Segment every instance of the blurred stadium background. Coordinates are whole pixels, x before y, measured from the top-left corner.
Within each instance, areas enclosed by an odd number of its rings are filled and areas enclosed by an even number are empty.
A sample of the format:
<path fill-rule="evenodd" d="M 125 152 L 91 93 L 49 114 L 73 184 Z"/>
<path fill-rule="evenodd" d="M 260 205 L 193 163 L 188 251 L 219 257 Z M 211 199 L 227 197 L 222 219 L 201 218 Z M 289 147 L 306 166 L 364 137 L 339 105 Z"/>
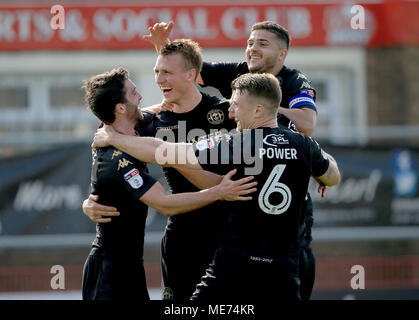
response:
<path fill-rule="evenodd" d="M 146 1 L 127 2 L 107 1 L 52 2 L 48 1 L 9 1 L 0 1 L 0 299 L 80 299 L 82 268 L 94 237 L 94 225 L 81 212 L 81 203 L 89 194 L 91 156 L 90 143 L 98 122 L 83 105 L 81 87 L 83 78 L 120 66 L 128 68 L 143 97 L 143 107 L 162 101 L 160 91 L 154 83 L 153 68 L 156 55 L 150 44 L 142 40 L 148 26 L 159 21 L 175 20 L 174 38 L 192 38 L 202 44 L 205 61 L 242 61 L 250 26 L 257 21 L 273 20 L 287 27 L 293 38 L 285 65 L 300 69 L 311 79 L 318 94 L 318 125 L 314 135 L 337 159 L 344 177 L 340 185 L 329 190 L 325 199 L 319 199 L 312 184 L 311 191 L 315 208 L 315 218 L 313 247 L 317 258 L 317 275 L 312 299 L 419 299 L 419 201 L 418 178 L 419 148 L 419 1 L 263 1 L 184 1 L 180 2 Z M 150 209 L 147 223 L 145 262 L 149 288 L 153 299 L 160 299 L 160 241 L 166 218 Z M 50 9 L 56 3 L 65 8 L 65 29 L 52 30 Z M 52 290 L 50 268 L 61 264 L 65 271 L 65 290 Z M 365 271 L 365 289 L 353 290 L 351 268 L 356 265 L 363 266 Z M 353 29 L 350 23 L 359 11 L 354 5 L 362 5 L 365 15 L 365 28 Z M 150 171 L 164 183 L 159 167 L 150 166 Z"/>

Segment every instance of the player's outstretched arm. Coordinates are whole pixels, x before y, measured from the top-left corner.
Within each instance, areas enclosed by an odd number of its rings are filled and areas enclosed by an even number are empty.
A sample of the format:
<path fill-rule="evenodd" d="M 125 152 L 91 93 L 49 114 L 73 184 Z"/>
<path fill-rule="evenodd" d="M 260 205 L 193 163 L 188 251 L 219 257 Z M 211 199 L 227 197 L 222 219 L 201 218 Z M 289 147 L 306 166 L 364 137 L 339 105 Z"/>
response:
<path fill-rule="evenodd" d="M 329 166 L 325 173 L 321 176 L 313 178 L 320 184 L 322 184 L 329 187 L 338 184 L 340 181 L 341 177 L 339 169 L 335 159 L 329 154 L 325 153 L 329 159 Z"/>
<path fill-rule="evenodd" d="M 192 144 L 184 143 L 174 143 L 166 142 L 160 139 L 149 137 L 140 137 L 124 135 L 118 133 L 110 125 L 105 125 L 96 131 L 92 147 L 97 148 L 105 147 L 111 145 L 120 150 L 144 162 L 148 163 L 157 164 L 163 166 L 172 166 L 176 165 L 185 167 L 186 168 L 202 170 L 202 168 L 195 155 Z"/>
<path fill-rule="evenodd" d="M 102 205 L 97 202 L 99 200 L 99 196 L 97 195 L 90 194 L 88 198 L 83 201 L 82 208 L 83 212 L 88 218 L 94 222 L 101 223 L 106 223 L 111 222 L 111 217 L 119 216 L 120 214 L 115 207 L 108 206 Z"/>
<path fill-rule="evenodd" d="M 231 178 L 236 172 L 236 168 L 224 176 L 221 183 L 211 188 L 196 192 L 183 193 L 167 195 L 162 185 L 157 182 L 140 198 L 140 200 L 167 216 L 170 216 L 195 210 L 219 200 L 236 201 L 245 201 L 253 199 L 249 194 L 254 192 L 258 189 L 255 188 L 257 182 L 250 182 L 253 178 L 253 176 L 248 177 L 235 181 L 231 180 Z"/>
<path fill-rule="evenodd" d="M 168 23 L 162 22 L 154 24 L 153 26 L 148 28 L 149 34 L 143 36 L 143 39 L 153 44 L 157 52 L 158 53 L 159 53 L 161 48 L 168 42 L 170 42 L 169 37 L 174 25 L 174 24 L 173 20 Z"/>
<path fill-rule="evenodd" d="M 217 174 L 209 171 L 203 170 L 197 170 L 184 168 L 181 166 L 175 166 L 173 167 L 195 186 L 200 189 L 206 189 L 215 186 L 221 182 L 223 178 L 223 176 Z"/>

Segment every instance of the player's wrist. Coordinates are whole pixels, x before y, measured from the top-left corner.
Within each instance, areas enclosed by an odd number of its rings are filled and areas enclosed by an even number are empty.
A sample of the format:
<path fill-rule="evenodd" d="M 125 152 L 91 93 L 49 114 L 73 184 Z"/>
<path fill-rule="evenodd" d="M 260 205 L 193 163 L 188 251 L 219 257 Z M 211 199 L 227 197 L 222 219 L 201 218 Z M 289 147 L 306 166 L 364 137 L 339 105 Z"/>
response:
<path fill-rule="evenodd" d="M 111 132 L 113 133 L 109 133 L 105 141 L 110 145 L 117 147 L 119 140 L 119 136 L 123 136 L 120 133 L 116 132 Z"/>
<path fill-rule="evenodd" d="M 224 197 L 225 195 L 220 185 L 217 185 L 209 189 L 214 193 L 214 196 L 216 201 L 220 201 L 225 200 Z"/>

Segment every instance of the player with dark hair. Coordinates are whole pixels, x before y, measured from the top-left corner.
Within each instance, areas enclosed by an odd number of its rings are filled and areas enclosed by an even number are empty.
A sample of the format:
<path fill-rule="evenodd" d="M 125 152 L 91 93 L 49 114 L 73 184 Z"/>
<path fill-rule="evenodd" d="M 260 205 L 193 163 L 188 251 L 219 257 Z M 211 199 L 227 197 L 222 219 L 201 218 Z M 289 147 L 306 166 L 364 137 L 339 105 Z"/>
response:
<path fill-rule="evenodd" d="M 196 79 L 202 67 L 202 56 L 198 44 L 188 39 L 178 39 L 162 47 L 156 61 L 154 68 L 156 84 L 160 87 L 166 102 L 174 105 L 173 112 L 165 111 L 149 118 L 148 124 L 143 126 L 141 135 L 156 136 L 174 142 L 193 142 L 204 136 L 218 133 L 222 128 L 226 133 L 236 127 L 234 120 L 228 118 L 229 102 L 201 92 L 196 88 Z M 161 252 L 163 284 L 164 288 L 163 299 L 182 301 L 188 300 L 193 293 L 197 284 L 211 261 L 218 244 L 218 240 L 225 217 L 221 209 L 224 204 L 215 203 L 198 210 L 178 216 L 169 217 L 162 240 Z M 179 168 L 164 168 L 163 171 L 169 186 L 173 194 L 196 191 L 200 188 L 207 188 L 205 180 L 213 174 L 209 172 L 202 172 L 206 177 L 196 177 L 196 170 L 189 171 Z M 83 210 L 92 220 L 113 215 L 111 208 L 95 204 L 92 196 L 83 202 Z"/>
<path fill-rule="evenodd" d="M 255 185 L 247 180 L 230 181 L 233 172 L 228 173 L 219 185 L 202 191 L 167 195 L 162 185 L 146 173 L 145 163 L 140 161 L 113 147 L 106 147 L 94 151 L 91 177 L 92 193 L 99 196 L 102 204 L 116 207 L 121 214 L 108 223 L 98 220 L 96 227 L 96 236 L 89 256 L 86 261 L 83 272 L 82 296 L 84 300 L 135 300 L 140 302 L 149 300 L 143 264 L 143 253 L 145 222 L 149 205 L 166 215 L 170 216 L 194 210 L 219 200 L 251 200 L 243 196 L 255 189 L 245 190 Z M 128 71 L 122 67 L 95 76 L 85 81 L 85 99 L 90 109 L 98 118 L 118 132 L 132 136 L 136 135 L 135 127 L 143 117 L 138 105 L 142 97 L 136 89 L 135 84 L 130 80 Z"/>
<path fill-rule="evenodd" d="M 93 143 L 94 147 L 113 145 L 135 157 L 151 163 L 180 166 L 198 170 L 206 169 L 222 175 L 234 167 L 241 177 L 253 173 L 260 187 L 255 197 L 244 205 L 236 203 L 225 209 L 229 216 L 222 232 L 220 244 L 217 249 L 213 260 L 191 299 L 202 301 L 244 301 L 290 299 L 300 300 L 299 259 L 299 231 L 304 221 L 304 200 L 306 196 L 309 180 L 312 175 L 319 183 L 330 186 L 337 184 L 340 180 L 340 173 L 333 157 L 324 152 L 312 138 L 277 124 L 277 115 L 281 94 L 278 80 L 272 74 L 246 74 L 233 81 L 230 111 L 236 120 L 239 133 L 222 135 L 219 139 L 210 138 L 193 144 L 174 144 L 154 138 L 140 138 L 124 136 L 107 127 L 98 130 Z M 183 150 L 186 154 L 187 162 L 181 165 L 179 153 Z M 173 154 L 177 157 L 169 160 L 161 157 L 162 152 Z M 249 155 L 255 155 L 253 162 L 249 162 Z M 260 173 L 254 172 L 256 167 Z"/>
<path fill-rule="evenodd" d="M 310 135 L 314 132 L 317 120 L 317 109 L 315 104 L 316 92 L 308 79 L 301 71 L 286 67 L 284 63 L 290 46 L 291 38 L 288 31 L 279 24 L 269 21 L 255 23 L 251 28 L 245 52 L 247 62 L 227 62 L 213 63 L 203 62 L 202 69 L 197 81 L 200 85 L 216 87 L 225 98 L 230 98 L 232 93 L 231 82 L 240 75 L 248 73 L 270 73 L 277 77 L 280 83 L 282 91 L 282 100 L 278 112 L 278 123 L 295 130 Z M 301 295 L 304 300 L 309 299 L 314 284 L 315 274 L 315 257 L 310 246 L 312 240 L 311 231 L 313 223 L 313 208 L 310 194 L 307 192 L 305 222 L 300 231 L 301 239 L 300 244 L 302 249 L 300 262 L 301 280 Z M 155 45 L 157 51 L 167 42 L 174 23 L 157 23 L 149 29 L 150 34 L 143 37 Z M 320 186 L 323 197 L 326 192 L 326 186 Z"/>

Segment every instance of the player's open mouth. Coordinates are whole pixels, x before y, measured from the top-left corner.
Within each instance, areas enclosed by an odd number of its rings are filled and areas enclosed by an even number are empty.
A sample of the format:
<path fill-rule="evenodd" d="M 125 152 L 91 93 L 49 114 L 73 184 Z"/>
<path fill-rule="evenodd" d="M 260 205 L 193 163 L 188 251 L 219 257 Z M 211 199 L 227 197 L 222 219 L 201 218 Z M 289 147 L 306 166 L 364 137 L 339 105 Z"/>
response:
<path fill-rule="evenodd" d="M 167 93 L 171 91 L 173 89 L 171 88 L 162 87 L 159 89 L 161 89 L 163 93 Z"/>

